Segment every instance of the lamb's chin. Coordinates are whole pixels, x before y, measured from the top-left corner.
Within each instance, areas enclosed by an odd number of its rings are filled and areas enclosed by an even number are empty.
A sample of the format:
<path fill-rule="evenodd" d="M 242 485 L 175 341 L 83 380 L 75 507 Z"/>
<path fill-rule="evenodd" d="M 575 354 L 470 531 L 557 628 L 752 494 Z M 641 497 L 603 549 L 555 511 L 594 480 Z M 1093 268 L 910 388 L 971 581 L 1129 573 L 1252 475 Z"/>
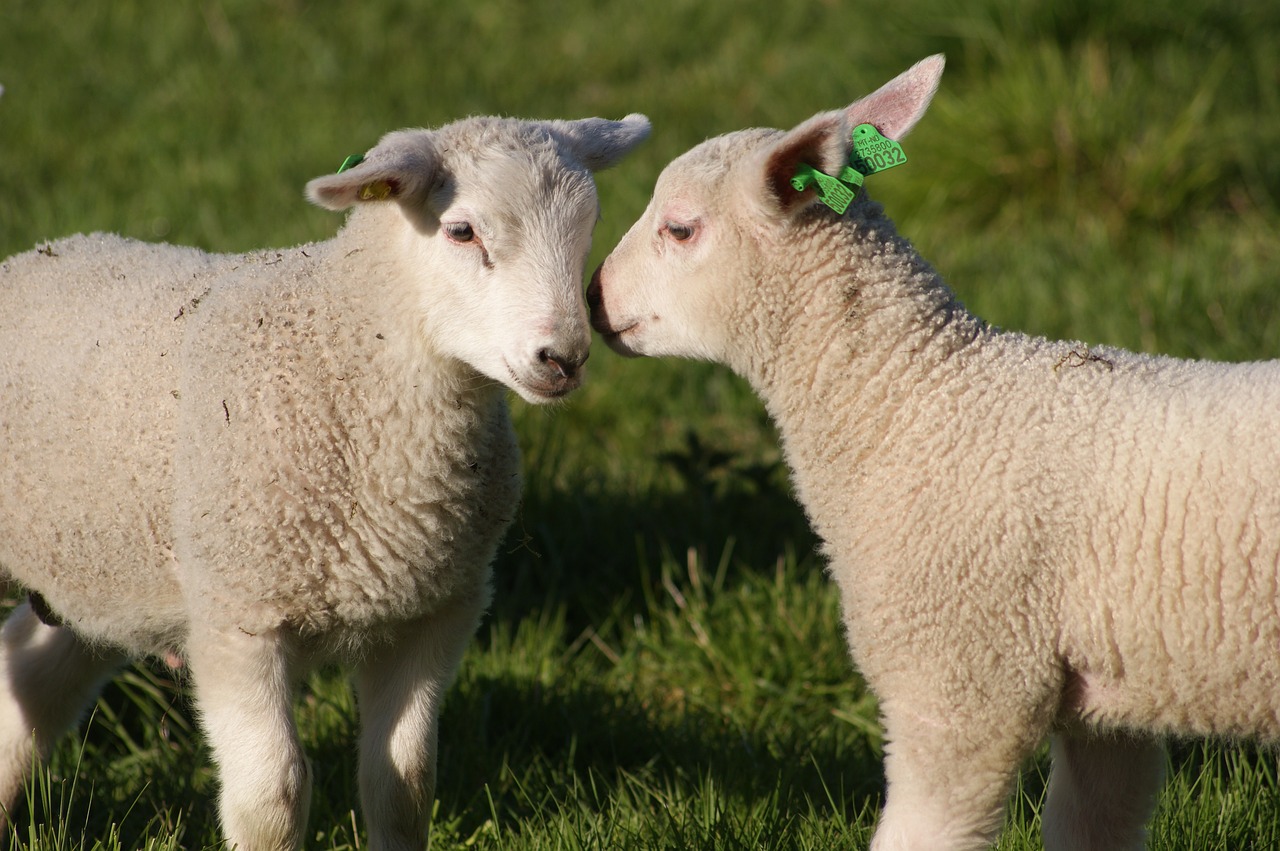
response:
<path fill-rule="evenodd" d="M 552 375 L 529 370 L 517 370 L 504 359 L 503 364 L 505 371 L 494 377 L 528 403 L 539 405 L 559 401 L 582 385 L 585 371 L 578 369 L 571 375 L 560 374 Z"/>

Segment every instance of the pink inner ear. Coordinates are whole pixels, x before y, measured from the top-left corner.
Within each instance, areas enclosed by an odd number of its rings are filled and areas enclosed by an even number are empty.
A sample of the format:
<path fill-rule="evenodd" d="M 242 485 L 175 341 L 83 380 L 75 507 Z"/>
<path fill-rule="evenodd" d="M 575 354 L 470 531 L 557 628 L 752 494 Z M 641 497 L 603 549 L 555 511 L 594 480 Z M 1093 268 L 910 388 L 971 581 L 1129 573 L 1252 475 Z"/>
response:
<path fill-rule="evenodd" d="M 850 105 L 846 111 L 851 128 L 863 123 L 871 124 L 888 139 L 899 140 L 909 132 L 922 116 L 936 91 L 944 65 L 941 55 L 922 60 L 902 74 L 871 94 Z"/>
<path fill-rule="evenodd" d="M 345 174 L 341 175 L 329 175 L 314 179 L 307 184 L 306 191 L 307 197 L 314 203 L 329 210 L 340 210 L 351 206 L 355 201 L 356 190 Z"/>
<path fill-rule="evenodd" d="M 855 126 L 865 123 L 873 125 L 886 138 L 898 140 L 914 125 L 917 115 L 919 95 L 913 91 L 895 90 L 881 94 L 873 95 L 857 104 L 849 110 L 851 124 Z"/>

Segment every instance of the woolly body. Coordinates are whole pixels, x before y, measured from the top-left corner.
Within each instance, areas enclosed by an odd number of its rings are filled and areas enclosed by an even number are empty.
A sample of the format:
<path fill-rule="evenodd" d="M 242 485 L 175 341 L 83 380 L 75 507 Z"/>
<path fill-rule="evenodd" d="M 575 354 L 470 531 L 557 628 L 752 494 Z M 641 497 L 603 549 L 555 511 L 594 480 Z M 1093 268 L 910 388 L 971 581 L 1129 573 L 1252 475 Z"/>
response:
<path fill-rule="evenodd" d="M 1000 647 L 998 665 L 1016 668 L 1015 681 L 996 688 L 995 670 L 979 685 L 998 706 L 1006 689 L 1037 683 L 1063 695 L 1062 717 L 1159 732 L 1280 737 L 1280 495 L 1270 477 L 1280 462 L 1280 362 L 1225 364 L 1184 361 L 1000 332 L 969 316 L 873 203 L 864 201 L 835 234 L 819 222 L 788 256 L 838 256 L 849 264 L 840 276 L 798 274 L 783 261 L 754 290 L 756 319 L 771 293 L 792 308 L 770 310 L 733 360 L 760 392 L 783 435 L 799 495 L 824 541 L 845 598 L 852 647 L 868 649 L 862 667 L 871 678 L 918 675 L 917 656 L 945 660 L 965 646 L 978 657 Z M 1009 636 L 1021 636 L 1024 648 L 1007 647 Z M 965 666 L 966 677 L 980 668 L 975 658 Z M 907 672 L 894 659 L 912 659 Z"/>
<path fill-rule="evenodd" d="M 590 171 L 610 165 L 647 135 L 648 121 L 636 115 L 622 121 L 534 122 L 475 118 L 435 131 L 392 132 L 353 170 L 311 181 L 311 199 L 335 209 L 359 205 L 334 240 L 284 250 L 225 256 L 101 235 L 71 237 L 7 260 L 0 267 L 0 567 L 41 596 L 65 627 L 38 624 L 30 606 L 21 606 L 4 629 L 0 699 L 0 794 L 10 807 L 30 763 L 32 731 L 44 751 L 125 656 L 185 653 L 223 780 L 222 816 L 229 841 L 244 851 L 298 847 L 310 784 L 290 715 L 292 688 L 307 670 L 328 659 L 355 665 L 363 720 L 361 786 L 373 849 L 421 848 L 434 778 L 435 720 L 441 696 L 489 598 L 490 561 L 519 504 L 519 454 L 504 398 L 507 385 L 534 403 L 556 398 L 578 386 L 589 340 L 580 282 L 598 207 Z"/>
<path fill-rule="evenodd" d="M 223 258 L 172 246 L 142 244 L 108 236 L 72 237 L 4 264 L 28 307 L 5 312 L 18 349 L 6 352 L 4 440 L 7 461 L 0 473 L 0 560 L 24 586 L 39 590 L 58 616 L 86 637 L 140 654 L 181 648 L 193 611 L 255 633 L 281 628 L 343 644 L 366 641 L 374 628 L 419 614 L 480 581 L 519 496 L 518 454 L 501 389 L 459 363 L 435 363 L 421 348 L 413 314 L 393 290 L 402 277 L 376 274 L 377 260 L 352 248 L 371 244 L 362 230 L 386 228 L 375 209 L 361 210 L 334 243 Z"/>
<path fill-rule="evenodd" d="M 848 130 L 866 121 L 897 139 L 919 119 L 942 71 L 935 57 L 843 111 L 818 115 L 793 131 L 744 131 L 709 141 L 670 164 L 659 179 L 650 207 L 597 272 L 588 293 L 594 326 L 623 354 L 698 356 L 726 363 L 752 383 L 778 424 L 799 497 L 821 537 L 839 588 L 852 655 L 881 702 L 886 730 L 887 801 L 874 849 L 982 849 L 994 839 L 1019 764 L 1047 734 L 1057 731 L 1044 837 L 1047 848 L 1139 848 L 1164 767 L 1158 737 L 1185 734 L 1280 738 L 1280 468 L 1280 362 L 1229 364 L 1184 361 L 1002 332 L 971 316 L 864 192 L 842 218 L 785 184 L 801 161 L 835 174 L 848 156 Z"/>

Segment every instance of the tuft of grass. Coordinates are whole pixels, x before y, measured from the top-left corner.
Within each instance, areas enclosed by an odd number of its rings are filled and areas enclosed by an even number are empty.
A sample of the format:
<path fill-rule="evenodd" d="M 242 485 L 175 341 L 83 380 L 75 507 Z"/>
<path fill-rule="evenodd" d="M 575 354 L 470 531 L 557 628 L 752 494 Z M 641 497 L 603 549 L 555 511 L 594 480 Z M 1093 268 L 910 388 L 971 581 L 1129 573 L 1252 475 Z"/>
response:
<path fill-rule="evenodd" d="M 1252 747 L 1236 748 L 1201 743 L 1174 747 L 1172 759 L 1173 771 L 1160 800 L 1150 839 L 1150 847 L 1155 851 L 1190 848 L 1253 851 L 1280 847 L 1280 787 L 1277 783 L 1277 766 L 1275 752 Z"/>

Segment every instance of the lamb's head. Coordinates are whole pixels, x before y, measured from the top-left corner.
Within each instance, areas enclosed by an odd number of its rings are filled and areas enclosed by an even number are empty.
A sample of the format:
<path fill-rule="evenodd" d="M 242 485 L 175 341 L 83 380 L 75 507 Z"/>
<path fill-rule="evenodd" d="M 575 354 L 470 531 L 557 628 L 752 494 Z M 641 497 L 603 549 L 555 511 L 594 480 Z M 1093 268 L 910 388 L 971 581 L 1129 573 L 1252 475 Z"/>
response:
<path fill-rule="evenodd" d="M 746 317 L 782 307 L 768 302 L 785 294 L 757 292 L 761 280 L 771 277 L 781 259 L 803 254 L 819 201 L 813 187 L 799 191 L 791 184 L 802 164 L 836 176 L 849 163 L 852 129 L 867 122 L 888 139 L 900 139 L 918 122 L 935 91 L 944 65 L 940 55 L 923 60 L 873 93 L 842 109 L 816 115 L 790 131 L 750 129 L 710 139 L 670 163 L 660 175 L 649 206 L 596 272 L 587 292 L 593 325 L 613 349 L 625 355 L 668 355 L 732 362 L 732 347 L 746 329 L 735 327 Z M 822 220 L 838 228 L 839 215 L 822 206 Z"/>
<path fill-rule="evenodd" d="M 599 208 L 592 172 L 611 166 L 648 136 L 649 121 L 635 114 L 620 120 L 539 121 L 474 117 L 434 130 L 406 130 L 389 133 L 354 167 L 310 181 L 306 193 L 315 204 L 338 211 L 358 204 L 378 220 L 373 226 L 390 229 L 384 249 L 413 288 L 412 307 L 436 351 L 465 362 L 479 372 L 514 389 L 524 399 L 538 403 L 562 396 L 580 385 L 591 339 L 582 291 L 585 264 Z"/>

